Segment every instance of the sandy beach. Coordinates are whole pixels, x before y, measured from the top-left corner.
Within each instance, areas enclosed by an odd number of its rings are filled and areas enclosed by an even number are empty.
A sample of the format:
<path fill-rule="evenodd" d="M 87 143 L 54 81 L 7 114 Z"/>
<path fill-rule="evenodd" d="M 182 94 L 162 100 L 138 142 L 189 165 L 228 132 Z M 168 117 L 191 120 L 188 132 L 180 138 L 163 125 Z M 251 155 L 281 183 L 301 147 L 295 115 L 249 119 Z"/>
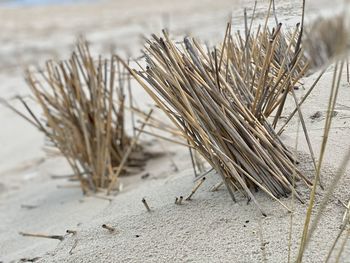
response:
<path fill-rule="evenodd" d="M 141 139 L 149 152 L 160 153 L 165 147 L 165 153 L 149 161 L 144 171 L 133 175 L 120 178 L 121 192 L 111 196 L 84 196 L 79 186 L 64 179 L 55 179 L 51 177 L 73 173 L 67 163 L 58 154 L 48 155 L 44 152 L 45 138 L 41 133 L 0 103 L 0 262 L 19 262 L 24 259 L 34 262 L 288 262 L 288 248 L 290 225 L 292 226 L 290 259 L 296 259 L 308 204 L 303 204 L 289 197 L 281 200 L 294 208 L 293 217 L 280 205 L 262 192 L 256 193 L 256 198 L 268 215 L 264 218 L 252 203 L 247 204 L 246 199 L 238 195 L 236 203 L 232 202 L 225 186 L 214 192 L 209 190 L 221 180 L 215 172 L 209 173 L 205 182 L 191 200 L 179 205 L 174 204 L 175 197 L 189 195 L 194 185 L 194 175 L 188 148 L 167 142 L 156 140 L 153 136 L 142 135 Z M 20 104 L 13 99 L 16 95 L 26 96 L 30 93 L 23 77 L 23 70 L 29 66 L 42 66 L 47 59 L 68 57 L 78 36 L 83 34 L 90 43 L 94 55 L 101 54 L 108 56 L 115 51 L 123 57 L 139 58 L 144 42 L 141 36 L 149 37 L 151 33 L 160 34 L 162 28 L 168 28 L 173 39 L 182 40 L 185 35 L 193 36 L 213 46 L 223 40 L 227 18 L 231 17 L 236 30 L 243 29 L 243 7 L 251 14 L 255 1 L 208 1 L 183 0 L 177 1 L 131 0 L 127 1 L 109 1 L 56 5 L 16 7 L 0 6 L 1 27 L 0 42 L 0 63 L 1 97 L 20 108 Z M 339 231 L 345 209 L 341 202 L 348 203 L 350 196 L 350 178 L 348 170 L 330 200 L 305 254 L 303 262 L 323 262 Z M 322 171 L 322 178 L 326 189 L 336 173 L 345 153 L 349 149 L 350 111 L 349 85 L 344 72 Z M 319 156 L 334 66 L 330 66 L 302 108 L 315 156 Z M 299 130 L 296 117 L 287 126 L 281 137 L 285 144 L 298 154 L 298 167 L 310 180 L 315 176 L 306 141 Z M 283 0 L 277 2 L 276 10 L 279 20 L 286 26 L 292 27 L 300 20 L 301 4 L 295 1 Z M 306 20 L 310 20 L 322 13 L 336 13 L 343 1 L 316 1 L 307 1 Z M 133 83 L 134 95 L 141 107 L 148 107 L 154 103 L 137 84 Z M 295 91 L 298 99 L 304 95 L 317 77 L 317 73 L 302 79 L 303 84 Z M 20 236 L 18 232 L 64 235 L 64 241 Z M 263 21 L 269 1 L 258 1 L 255 25 Z M 346 243 L 340 262 L 350 262 L 350 242 Z M 304 200 L 308 200 L 310 192 L 306 186 L 300 183 L 298 189 Z M 294 102 L 289 100 L 282 116 L 287 117 L 294 108 Z M 319 206 L 325 191 L 319 190 L 316 195 L 315 211 Z M 142 203 L 142 198 L 146 199 L 152 211 L 148 213 Z M 106 224 L 115 228 L 113 234 L 100 226 Z M 74 230 L 76 234 L 67 234 L 65 230 Z M 37 105 L 29 103 L 39 112 Z"/>

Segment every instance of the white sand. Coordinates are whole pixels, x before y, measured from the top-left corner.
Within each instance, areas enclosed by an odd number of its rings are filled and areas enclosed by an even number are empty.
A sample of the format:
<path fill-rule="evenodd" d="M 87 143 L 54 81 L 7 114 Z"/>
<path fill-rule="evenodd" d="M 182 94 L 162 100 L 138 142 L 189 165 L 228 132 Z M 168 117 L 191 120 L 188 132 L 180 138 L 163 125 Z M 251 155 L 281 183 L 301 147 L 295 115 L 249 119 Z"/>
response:
<path fill-rule="evenodd" d="M 42 150 L 43 138 L 40 133 L 7 109 L 0 106 L 0 204 L 0 261 L 6 262 L 17 261 L 22 258 L 40 257 L 43 262 L 261 262 L 266 256 L 267 262 L 288 262 L 288 232 L 290 216 L 282 207 L 262 193 L 257 193 L 257 199 L 268 214 L 267 218 L 262 217 L 253 204 L 247 205 L 245 200 L 238 195 L 238 203 L 233 203 L 224 188 L 217 192 L 209 192 L 209 188 L 219 181 L 219 177 L 212 173 L 191 201 L 179 206 L 174 204 L 175 196 L 188 195 L 193 187 L 193 174 L 187 149 L 166 143 L 166 148 L 174 153 L 173 157 L 181 172 L 175 172 L 168 157 L 152 160 L 147 167 L 150 177 L 142 180 L 141 174 L 121 179 L 124 185 L 124 191 L 113 198 L 112 202 L 92 197 L 83 197 L 79 188 L 57 188 L 57 185 L 67 185 L 66 180 L 52 180 L 49 175 L 70 173 L 69 169 L 60 157 L 46 157 Z M 107 54 L 114 45 L 121 54 L 132 53 L 136 58 L 142 45 L 138 35 L 159 32 L 163 25 L 169 25 L 173 36 L 180 39 L 187 32 L 213 43 L 222 39 L 226 20 L 231 10 L 238 29 L 242 27 L 242 10 L 239 4 L 228 0 L 210 1 L 132 1 L 81 6 L 44 7 L 10 10 L 0 9 L 1 25 L 0 63 L 1 97 L 8 99 L 17 94 L 27 94 L 28 90 L 23 82 L 21 67 L 28 64 L 42 64 L 46 58 L 68 55 L 77 34 L 84 33 L 91 42 L 95 51 Z M 305 262 L 320 262 L 324 259 L 338 231 L 344 210 L 337 200 L 345 202 L 350 198 L 350 179 L 347 175 L 328 205 L 319 227 L 305 255 Z M 340 105 L 350 105 L 349 86 L 344 84 L 340 91 L 339 99 L 326 157 L 327 165 L 323 172 L 324 182 L 329 182 L 349 145 L 349 126 L 350 108 Z M 324 116 L 314 121 L 309 117 L 317 111 L 325 114 L 332 73 L 331 67 L 303 108 L 305 118 L 315 152 L 318 157 L 324 122 Z M 296 202 L 293 222 L 292 259 L 297 251 L 307 206 Z M 300 10 L 294 1 L 282 0 L 277 7 L 279 19 L 290 25 L 297 23 Z M 18 231 L 53 234 L 65 234 L 66 228 L 78 231 L 77 236 L 66 236 L 64 241 L 25 237 L 19 236 Z M 312 177 L 312 169 L 306 143 L 301 133 L 298 148 L 304 153 L 301 157 L 301 168 L 308 176 Z M 295 146 L 296 121 L 292 121 L 281 138 L 290 146 Z M 312 1 L 308 7 L 308 18 L 316 13 L 320 1 Z M 258 7 L 258 18 L 262 19 L 268 1 L 262 1 Z M 350 262 L 350 246 L 348 242 L 341 262 Z M 116 233 L 111 234 L 100 226 L 105 223 L 116 227 Z M 141 90 L 136 92 L 142 106 L 151 102 L 145 98 Z M 152 208 L 152 213 L 147 213 L 141 202 L 144 196 Z M 306 200 L 309 191 L 301 184 L 298 189 Z M 316 75 L 305 80 L 305 89 L 309 87 Z M 149 149 L 159 150 L 159 142 L 153 142 Z M 293 104 L 288 103 L 285 115 L 293 109 Z M 242 1 L 251 10 L 253 1 Z M 317 205 L 321 200 L 323 191 L 317 193 Z M 306 92 L 301 88 L 296 92 L 299 97 Z M 77 239 L 76 249 L 68 253 Z M 289 198 L 283 201 L 289 205 L 293 201 Z M 32 209 L 20 207 L 31 204 Z"/>

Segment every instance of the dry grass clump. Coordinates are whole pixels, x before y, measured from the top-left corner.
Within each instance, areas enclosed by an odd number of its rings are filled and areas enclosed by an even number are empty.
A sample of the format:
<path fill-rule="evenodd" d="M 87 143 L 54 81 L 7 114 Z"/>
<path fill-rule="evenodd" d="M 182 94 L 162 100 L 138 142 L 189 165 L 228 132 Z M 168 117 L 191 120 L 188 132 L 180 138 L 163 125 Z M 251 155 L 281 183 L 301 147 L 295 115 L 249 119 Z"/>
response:
<path fill-rule="evenodd" d="M 207 50 L 194 39 L 186 38 L 181 46 L 176 46 L 164 30 L 164 39 L 154 35 L 148 42 L 145 54 L 148 67 L 138 72 L 134 70 L 130 71 L 159 106 L 182 132 L 183 138 L 188 141 L 190 146 L 199 152 L 221 176 L 233 200 L 235 200 L 234 193 L 237 190 L 256 203 L 251 189 L 261 189 L 277 200 L 293 191 L 297 197 L 299 197 L 293 186 L 293 173 L 295 178 L 304 180 L 307 185 L 312 184 L 296 168 L 291 154 L 278 137 L 268 119 L 275 112 L 274 124 L 276 124 L 282 111 L 287 96 L 295 86 L 308 68 L 308 64 L 304 55 L 297 46 L 300 30 L 298 25 L 292 34 L 284 34 L 279 24 L 277 28 L 270 30 L 266 25 L 255 34 L 247 30 L 244 38 L 238 33 L 233 37 L 229 23 L 222 47 Z"/>
<path fill-rule="evenodd" d="M 37 117 L 24 100 L 20 98 L 32 118 L 27 118 L 25 114 L 19 113 L 45 134 L 52 146 L 57 148 L 66 158 L 73 170 L 76 177 L 80 180 L 83 191 L 96 191 L 101 188 L 112 189 L 116 181 L 116 177 L 122 172 L 128 171 L 129 167 L 142 167 L 145 161 L 142 151 L 141 146 L 136 144 L 125 132 L 124 124 L 125 100 L 125 94 L 124 90 L 128 84 L 125 70 L 114 56 L 109 60 L 99 57 L 97 61 L 93 60 L 86 42 L 80 41 L 70 59 L 66 61 L 47 61 L 45 70 L 38 72 L 27 71 L 26 80 L 36 100 L 39 104 L 43 114 L 42 118 Z"/>

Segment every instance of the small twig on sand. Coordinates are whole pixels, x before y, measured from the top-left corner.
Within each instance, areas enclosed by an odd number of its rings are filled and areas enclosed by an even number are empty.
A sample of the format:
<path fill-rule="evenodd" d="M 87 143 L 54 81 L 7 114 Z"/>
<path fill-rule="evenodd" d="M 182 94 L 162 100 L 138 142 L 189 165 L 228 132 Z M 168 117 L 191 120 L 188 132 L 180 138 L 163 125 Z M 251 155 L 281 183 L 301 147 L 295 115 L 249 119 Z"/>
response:
<path fill-rule="evenodd" d="M 145 198 L 144 199 L 143 197 L 142 202 L 146 208 L 148 212 L 151 212 L 151 210 Z"/>
<path fill-rule="evenodd" d="M 347 80 L 348 85 L 350 83 L 349 70 L 349 59 L 346 60 L 346 65 L 347 79 Z"/>
<path fill-rule="evenodd" d="M 180 196 L 178 203 L 178 205 L 181 205 L 182 204 L 183 196 Z"/>
<path fill-rule="evenodd" d="M 204 172 L 196 177 L 194 181 L 198 181 L 209 174 L 210 172 L 214 171 L 214 168 L 209 169 L 208 171 Z"/>
<path fill-rule="evenodd" d="M 77 233 L 77 231 L 71 230 L 66 230 L 66 233 L 69 234 L 76 235 Z"/>
<path fill-rule="evenodd" d="M 211 188 L 210 191 L 213 192 L 217 191 L 224 183 L 222 182 L 220 182 L 218 183 Z"/>
<path fill-rule="evenodd" d="M 109 230 L 109 232 L 115 232 L 115 228 L 105 224 L 104 225 L 103 223 L 102 228 Z"/>
<path fill-rule="evenodd" d="M 39 260 L 41 258 L 39 257 L 35 257 L 33 258 L 21 258 L 19 262 L 35 262 Z M 0 262 L 2 262 L 1 260 Z"/>
<path fill-rule="evenodd" d="M 180 198 L 176 197 L 175 202 L 175 204 L 180 205 L 181 205 L 183 200 L 183 196 L 178 197 Z"/>
<path fill-rule="evenodd" d="M 192 200 L 191 199 L 191 198 L 195 193 L 201 185 L 205 180 L 207 178 L 203 177 L 197 184 L 194 188 L 191 193 L 186 199 L 186 201 Z"/>
<path fill-rule="evenodd" d="M 19 232 L 20 235 L 28 237 L 36 237 L 43 238 L 56 239 L 62 241 L 64 240 L 64 236 L 60 235 L 51 235 L 41 234 L 37 234 L 29 233 Z"/>
<path fill-rule="evenodd" d="M 78 240 L 77 238 L 74 242 L 73 246 L 72 247 L 69 252 L 70 256 L 71 255 L 73 254 L 73 250 L 76 248 L 78 241 Z"/>

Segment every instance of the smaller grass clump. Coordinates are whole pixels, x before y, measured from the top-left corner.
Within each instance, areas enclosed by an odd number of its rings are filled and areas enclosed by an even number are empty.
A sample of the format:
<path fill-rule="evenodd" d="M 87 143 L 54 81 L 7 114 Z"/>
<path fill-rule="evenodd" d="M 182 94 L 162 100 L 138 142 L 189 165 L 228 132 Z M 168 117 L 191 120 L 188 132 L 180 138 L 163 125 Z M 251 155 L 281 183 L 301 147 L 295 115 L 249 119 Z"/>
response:
<path fill-rule="evenodd" d="M 48 61 L 44 70 L 37 72 L 27 71 L 26 80 L 37 102 L 40 106 L 42 113 L 40 118 L 34 114 L 34 110 L 30 108 L 23 98 L 19 98 L 29 113 L 30 117 L 13 108 L 19 114 L 35 126 L 46 135 L 51 145 L 59 150 L 67 160 L 80 182 L 84 193 L 91 191 L 95 192 L 101 189 L 113 190 L 119 175 L 133 169 L 143 167 L 146 159 L 141 146 L 136 143 L 136 134 L 134 139 L 125 133 L 125 90 L 130 83 L 130 76 L 113 55 L 110 60 L 99 58 L 95 61 L 91 55 L 87 43 L 80 40 L 75 50 L 68 61 Z"/>

